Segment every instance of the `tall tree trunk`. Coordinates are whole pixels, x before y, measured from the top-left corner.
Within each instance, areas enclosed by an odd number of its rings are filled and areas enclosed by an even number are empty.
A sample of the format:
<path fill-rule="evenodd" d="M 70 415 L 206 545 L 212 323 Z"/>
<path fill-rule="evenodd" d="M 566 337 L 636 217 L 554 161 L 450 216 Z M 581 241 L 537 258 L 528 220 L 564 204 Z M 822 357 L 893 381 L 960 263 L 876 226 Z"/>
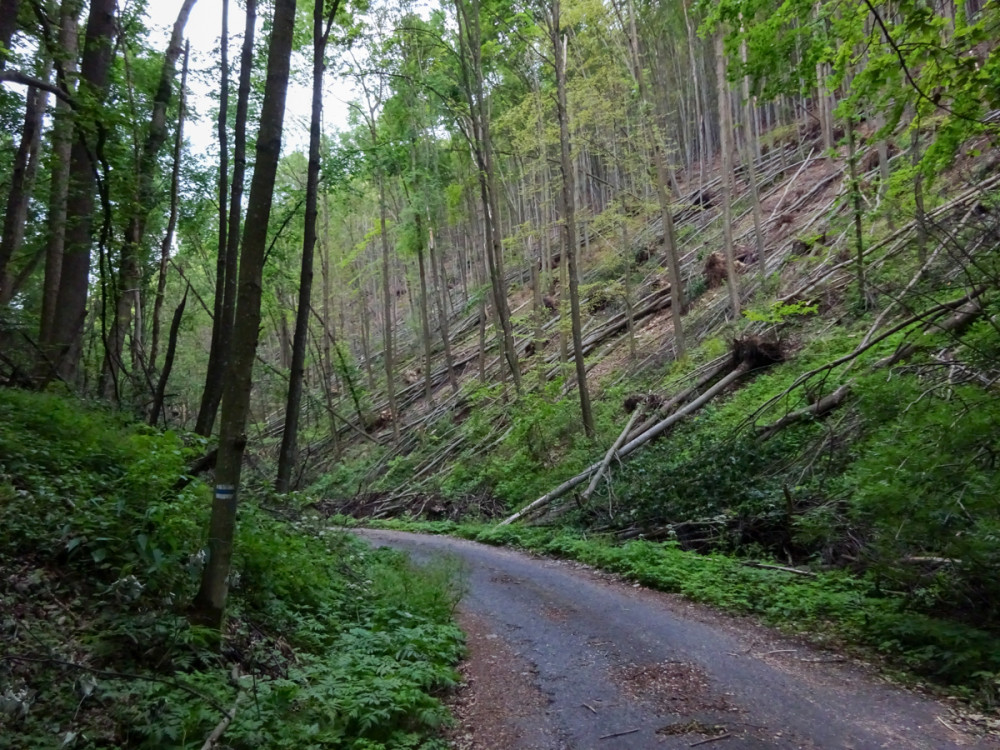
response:
<path fill-rule="evenodd" d="M 751 96 L 749 75 L 744 75 L 742 82 L 744 110 L 744 127 L 746 135 L 747 146 L 744 159 L 750 191 L 752 214 L 760 280 L 762 284 L 766 278 L 765 257 L 766 252 L 763 232 L 763 219 L 757 177 L 756 162 L 761 156 L 759 133 L 755 123 L 753 101 Z M 747 48 L 745 38 L 741 43 L 741 59 L 745 66 L 747 59 Z"/>
<path fill-rule="evenodd" d="M 670 201 L 671 184 L 675 181 L 661 141 L 660 130 L 655 113 L 650 112 L 648 118 L 643 118 L 652 148 L 656 171 L 656 190 L 662 219 L 668 272 L 671 286 L 671 305 L 676 354 L 679 359 L 684 356 L 686 349 L 682 318 L 686 306 L 674 223 Z M 635 11 L 630 0 L 629 5 L 629 43 L 632 60 L 633 75 L 638 85 L 640 99 L 649 109 L 655 105 L 646 85 L 639 40 L 636 25 Z"/>
<path fill-rule="evenodd" d="M 485 252 L 494 306 L 502 338 L 502 349 L 516 389 L 520 391 L 521 378 L 508 305 L 499 212 L 498 183 L 494 161 L 482 60 L 482 36 L 480 22 L 480 0 L 456 0 L 460 38 L 460 57 L 464 90 L 469 108 L 471 124 L 470 145 L 476 162 L 483 212 L 486 246 Z"/>
<path fill-rule="evenodd" d="M 20 144 L 15 156 L 0 241 L 0 306 L 8 305 L 14 294 L 14 275 L 9 265 L 20 250 L 24 239 L 29 203 L 38 169 L 38 156 L 42 125 L 48 94 L 40 89 L 28 88 L 24 122 Z M 43 65 L 42 80 L 47 81 L 51 70 L 51 60 Z"/>
<path fill-rule="evenodd" d="M 379 200 L 379 220 L 382 264 L 383 306 L 383 327 L 384 365 L 388 405 L 394 438 L 398 442 L 400 436 L 395 393 L 394 374 L 395 366 L 393 348 L 393 293 L 391 288 L 390 267 L 390 252 L 387 234 L 387 209 L 383 174 L 380 167 L 377 176 Z M 373 142 L 376 136 L 374 119 L 371 123 Z"/>
<path fill-rule="evenodd" d="M 303 244 L 298 303 L 283 433 L 278 459 L 276 492 L 287 493 L 291 488 L 291 475 L 297 460 L 297 439 L 304 375 L 314 270 L 314 250 L 316 245 L 320 162 L 323 80 L 325 65 L 325 54 L 330 25 L 324 26 L 324 3 L 317 0 L 314 4 L 313 21 L 313 80 L 306 190 Z M 330 13 L 330 24 L 337 11 L 337 0 Z"/>
<path fill-rule="evenodd" d="M 216 484 L 208 537 L 208 557 L 192 613 L 195 622 L 221 630 L 228 590 L 242 459 L 247 440 L 245 432 L 250 403 L 253 366 L 257 347 L 261 313 L 262 276 L 276 173 L 280 154 L 286 95 L 288 86 L 296 4 L 295 0 L 276 0 L 267 63 L 267 74 L 257 140 L 255 165 L 247 207 L 247 219 L 243 233 L 236 321 L 233 333 L 232 355 L 227 367 L 226 384 L 221 407 L 220 438 L 215 476 Z"/>
<path fill-rule="evenodd" d="M 179 198 L 180 165 L 183 143 L 183 130 L 186 102 L 186 88 L 190 43 L 189 41 L 185 47 L 180 84 L 178 118 L 174 146 L 170 193 L 170 207 L 167 227 L 161 247 L 157 287 L 152 317 L 149 362 L 149 371 L 155 371 L 159 343 L 161 311 L 165 296 L 170 249 L 172 244 L 178 216 Z"/>
<path fill-rule="evenodd" d="M 125 338 L 132 322 L 133 310 L 137 320 L 141 320 L 140 309 L 142 278 L 142 260 L 140 256 L 148 218 L 155 206 L 155 190 L 160 152 L 168 137 L 167 113 L 173 94 L 173 87 L 177 72 L 177 62 L 183 52 L 183 32 L 195 0 L 184 0 L 174 24 L 161 69 L 156 93 L 153 100 L 150 124 L 141 153 L 135 185 L 121 249 L 117 297 L 110 335 L 107 339 L 102 377 L 105 383 L 104 396 L 111 399 L 120 396 L 117 386 L 124 372 L 123 357 Z M 133 347 L 139 347 L 139 342 L 133 340 Z"/>
<path fill-rule="evenodd" d="M 17 27 L 17 22 L 20 5 L 20 0 L 0 0 L 0 48 L 4 48 L 0 52 L 0 72 L 6 67 L 7 55 L 3 50 L 9 50 L 13 35 Z"/>
<path fill-rule="evenodd" d="M 168 344 L 163 369 L 160 374 L 150 413 L 149 424 L 155 427 L 159 421 L 164 402 L 167 384 L 171 373 L 175 355 L 180 326 L 185 308 L 190 285 L 188 285 L 180 302 L 174 313 L 169 331 Z"/>
<path fill-rule="evenodd" d="M 73 138 L 73 113 L 69 104 L 61 98 L 57 98 L 51 133 L 52 162 L 49 194 L 46 250 L 39 342 L 52 342 L 66 233 L 66 218 L 69 175 Z M 78 25 L 78 9 L 76 0 L 63 0 L 60 13 L 59 45 L 66 59 L 63 63 L 64 84 L 71 95 L 75 90 Z M 54 361 L 55 353 L 42 347 L 43 358 Z"/>
<path fill-rule="evenodd" d="M 582 329 L 579 296 L 579 277 L 577 267 L 578 246 L 576 220 L 573 170 L 567 106 L 566 83 L 566 39 L 560 29 L 560 0 L 553 0 L 549 25 L 550 37 L 553 47 L 557 89 L 557 118 L 559 123 L 562 180 L 561 205 L 563 216 L 564 251 L 567 259 L 571 313 L 571 323 L 575 365 L 583 425 L 587 437 L 594 438 L 595 428 L 587 381 L 582 341 Z"/>
<path fill-rule="evenodd" d="M 418 271 L 420 292 L 420 307 L 419 312 L 421 321 L 422 341 L 424 352 L 424 369 L 425 399 L 429 407 L 432 396 L 432 358 L 431 335 L 429 316 L 429 299 L 425 258 L 423 219 L 419 211 L 419 206 L 415 206 L 414 222 L 416 226 Z"/>
<path fill-rule="evenodd" d="M 96 166 L 92 159 L 94 138 L 91 134 L 106 94 L 115 30 L 115 0 L 91 0 L 80 70 L 80 88 L 92 105 L 85 111 L 78 111 L 75 123 L 75 137 L 71 150 L 64 253 L 51 336 L 42 349 L 52 351 L 53 356 L 44 355 L 40 365 L 47 368 L 50 358 L 56 369 L 44 378 L 60 377 L 67 382 L 75 380 L 82 343 L 82 335 L 88 297 Z"/>
<path fill-rule="evenodd" d="M 733 242 L 732 214 L 733 178 L 732 140 L 733 130 L 729 89 L 727 79 L 727 63 L 725 54 L 723 34 L 720 30 L 716 37 L 717 92 L 720 126 L 722 163 L 721 167 L 722 219 L 724 238 L 724 251 L 728 286 L 733 318 L 738 319 L 740 312 L 740 296 L 739 279 L 736 272 Z"/>
<path fill-rule="evenodd" d="M 852 116 L 848 115 L 845 119 L 848 143 L 848 164 L 853 214 L 853 225 L 855 237 L 856 269 L 860 302 L 863 308 L 867 308 L 867 291 L 865 279 L 862 201 L 861 188 L 857 164 L 856 137 L 854 121 Z"/>
<path fill-rule="evenodd" d="M 446 298 L 449 293 L 447 288 L 444 258 L 442 253 L 437 249 L 433 227 L 428 218 L 429 230 L 429 241 L 428 246 L 430 263 L 432 271 L 432 280 L 437 293 L 438 320 L 445 356 L 448 380 L 453 392 L 458 392 L 458 384 L 454 367 L 454 360 L 451 345 L 448 322 L 448 314 L 446 304 Z"/>
<path fill-rule="evenodd" d="M 220 168 L 220 235 L 219 252 L 222 257 L 219 262 L 216 283 L 216 314 L 213 323 L 213 338 L 205 384 L 195 428 L 195 433 L 206 436 L 211 434 L 222 397 L 225 373 L 231 351 L 236 306 L 240 235 L 246 161 L 246 136 L 253 57 L 257 0 L 246 0 L 246 19 L 241 58 L 233 150 L 233 172 L 230 190 L 228 217 L 223 207 L 226 201 L 225 174 L 227 170 Z M 228 123 L 220 111 L 219 128 L 220 148 L 224 153 Z M 221 86 L 228 101 L 228 65 L 224 65 Z M 228 225 L 226 229 L 221 228 L 224 223 Z"/>

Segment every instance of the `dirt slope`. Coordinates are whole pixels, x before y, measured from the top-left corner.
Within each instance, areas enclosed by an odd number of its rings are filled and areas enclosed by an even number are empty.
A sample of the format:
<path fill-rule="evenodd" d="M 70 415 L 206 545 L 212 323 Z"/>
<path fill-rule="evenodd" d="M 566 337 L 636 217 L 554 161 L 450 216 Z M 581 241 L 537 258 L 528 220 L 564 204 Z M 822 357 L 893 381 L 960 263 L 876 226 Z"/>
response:
<path fill-rule="evenodd" d="M 941 750 L 948 748 L 1000 748 L 994 739 L 969 735 L 948 705 L 884 684 L 861 667 L 781 637 L 746 620 L 722 616 L 679 599 L 617 581 L 574 563 L 544 560 L 451 538 L 369 530 L 360 532 L 375 545 L 389 545 L 410 551 L 418 561 L 443 554 L 459 557 L 468 571 L 468 591 L 461 606 L 461 620 L 469 636 L 470 658 L 463 667 L 467 685 L 458 696 L 456 712 L 462 724 L 452 737 L 457 748 L 559 750 L 710 747 L 724 750 L 778 748 Z"/>

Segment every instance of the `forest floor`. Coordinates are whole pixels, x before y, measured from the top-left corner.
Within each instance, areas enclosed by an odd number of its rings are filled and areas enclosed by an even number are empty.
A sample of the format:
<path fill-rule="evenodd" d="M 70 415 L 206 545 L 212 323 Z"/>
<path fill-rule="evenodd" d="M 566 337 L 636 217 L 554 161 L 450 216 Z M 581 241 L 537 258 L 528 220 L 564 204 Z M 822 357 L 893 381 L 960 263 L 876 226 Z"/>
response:
<path fill-rule="evenodd" d="M 540 750 L 606 748 L 682 748 L 706 745 L 734 748 L 896 748 L 912 750 L 955 748 L 1000 748 L 1000 737 L 990 735 L 954 702 L 939 701 L 890 684 L 870 666 L 834 651 L 824 650 L 766 628 L 747 618 L 731 617 L 673 595 L 651 591 L 577 563 L 547 560 L 462 540 L 369 529 L 359 532 L 372 543 L 406 549 L 418 563 L 443 555 L 461 560 L 467 581 L 458 619 L 467 635 L 468 657 L 461 667 L 465 682 L 452 701 L 458 724 L 449 737 L 458 750 L 499 748 Z"/>

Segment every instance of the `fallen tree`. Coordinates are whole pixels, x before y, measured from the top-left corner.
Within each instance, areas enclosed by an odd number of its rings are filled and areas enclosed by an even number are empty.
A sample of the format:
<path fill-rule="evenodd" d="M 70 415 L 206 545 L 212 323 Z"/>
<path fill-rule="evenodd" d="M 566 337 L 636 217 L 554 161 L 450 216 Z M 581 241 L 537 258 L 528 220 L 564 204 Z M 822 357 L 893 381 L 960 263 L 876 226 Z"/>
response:
<path fill-rule="evenodd" d="M 623 459 L 650 442 L 674 425 L 697 411 L 748 373 L 779 361 L 781 357 L 780 348 L 776 343 L 762 341 L 756 337 L 734 341 L 730 372 L 688 404 L 669 416 L 657 422 L 626 443 L 616 452 L 609 452 L 610 456 L 594 464 L 502 521 L 499 525 L 508 525 L 529 516 L 565 495 L 599 471 L 616 456 Z"/>

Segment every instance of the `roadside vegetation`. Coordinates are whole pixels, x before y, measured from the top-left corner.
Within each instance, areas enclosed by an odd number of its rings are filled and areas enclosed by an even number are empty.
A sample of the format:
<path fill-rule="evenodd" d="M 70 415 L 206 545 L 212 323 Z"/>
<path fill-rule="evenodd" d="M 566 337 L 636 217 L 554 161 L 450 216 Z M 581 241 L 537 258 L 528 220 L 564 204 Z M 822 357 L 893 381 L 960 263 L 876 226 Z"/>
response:
<path fill-rule="evenodd" d="M 444 748 L 437 731 L 451 720 L 440 698 L 457 682 L 453 666 L 463 651 L 463 637 L 451 619 L 460 591 L 460 578 L 445 565 L 415 570 L 400 553 L 372 549 L 348 534 L 328 531 L 309 516 L 271 507 L 252 491 L 242 508 L 231 579 L 230 616 L 224 633 L 191 624 L 187 615 L 203 564 L 209 488 L 185 474 L 185 464 L 203 446 L 64 397 L 0 389 L 0 707 L 0 748 L 18 749 L 123 747 L 156 749 L 201 747 L 213 736 L 231 748 Z"/>

